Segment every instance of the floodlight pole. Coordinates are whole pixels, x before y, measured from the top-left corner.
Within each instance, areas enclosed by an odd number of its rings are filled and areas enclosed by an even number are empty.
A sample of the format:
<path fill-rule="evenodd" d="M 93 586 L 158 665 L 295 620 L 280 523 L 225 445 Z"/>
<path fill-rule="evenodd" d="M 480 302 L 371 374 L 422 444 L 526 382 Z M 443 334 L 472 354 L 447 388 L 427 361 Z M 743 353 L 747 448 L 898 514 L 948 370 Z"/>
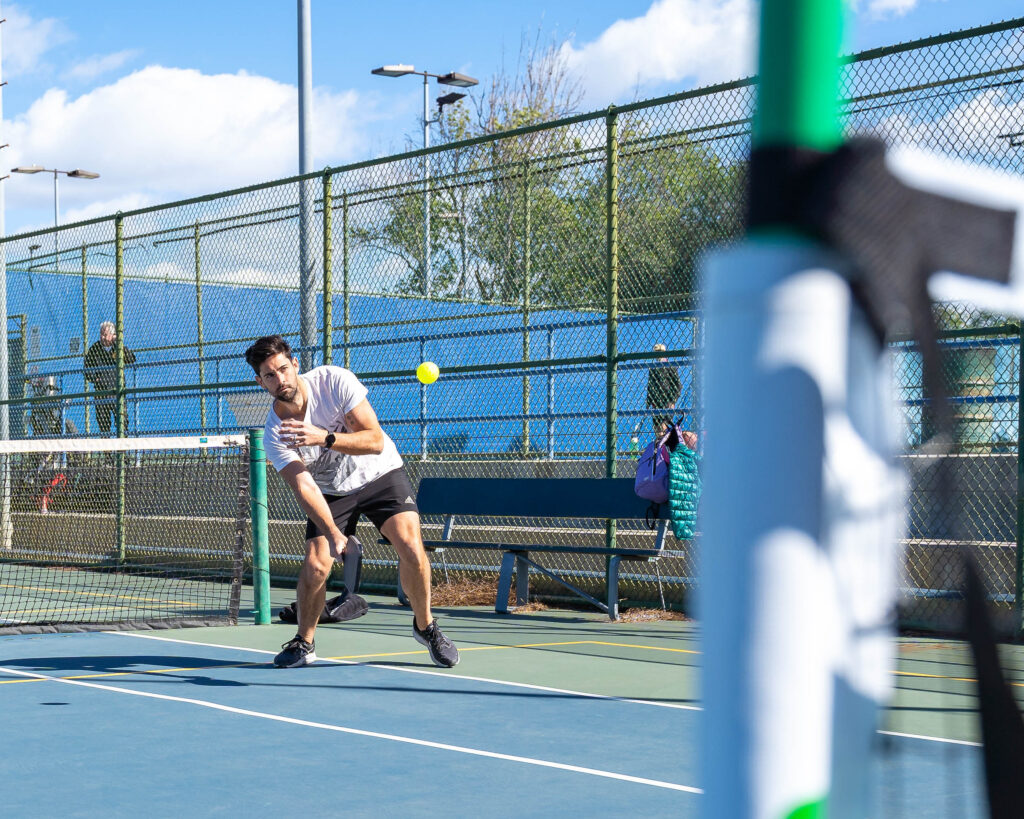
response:
<path fill-rule="evenodd" d="M 299 290 L 300 312 L 300 363 L 303 371 L 312 367 L 312 348 L 316 342 L 316 289 L 314 285 L 314 259 L 312 234 L 314 197 L 311 180 L 305 180 L 299 182 L 299 229 L 300 281 Z M 299 174 L 303 175 L 310 172 L 313 160 L 311 143 L 312 133 L 311 115 L 312 97 L 311 33 L 310 0 L 297 0 L 298 22 Z"/>
<path fill-rule="evenodd" d="M 430 76 L 436 78 L 439 84 L 461 87 L 470 87 L 479 84 L 476 79 L 456 72 L 440 75 L 425 71 L 416 71 L 412 65 L 399 64 L 383 66 L 370 72 L 378 76 L 396 77 L 414 74 L 423 76 L 423 145 L 422 170 L 424 189 L 424 274 L 423 294 L 426 298 L 430 298 L 430 286 L 432 262 L 430 237 L 431 231 L 430 165 L 427 150 L 430 145 L 429 129 L 431 124 L 440 121 L 440 113 L 437 118 L 430 118 L 429 81 Z M 456 101 L 464 95 L 460 94 L 450 94 L 437 99 L 440 112 L 444 105 Z"/>

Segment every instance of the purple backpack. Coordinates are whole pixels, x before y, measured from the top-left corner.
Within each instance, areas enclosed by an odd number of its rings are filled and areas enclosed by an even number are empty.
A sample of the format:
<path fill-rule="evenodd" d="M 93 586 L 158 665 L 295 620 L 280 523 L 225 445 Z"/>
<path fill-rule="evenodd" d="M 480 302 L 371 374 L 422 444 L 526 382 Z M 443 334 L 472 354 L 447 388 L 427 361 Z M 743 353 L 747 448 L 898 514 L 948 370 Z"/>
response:
<path fill-rule="evenodd" d="M 640 456 L 638 461 L 634 486 L 635 493 L 640 497 L 658 504 L 665 503 L 669 500 L 669 467 L 671 451 L 667 445 L 667 441 L 672 431 L 648 445 Z"/>

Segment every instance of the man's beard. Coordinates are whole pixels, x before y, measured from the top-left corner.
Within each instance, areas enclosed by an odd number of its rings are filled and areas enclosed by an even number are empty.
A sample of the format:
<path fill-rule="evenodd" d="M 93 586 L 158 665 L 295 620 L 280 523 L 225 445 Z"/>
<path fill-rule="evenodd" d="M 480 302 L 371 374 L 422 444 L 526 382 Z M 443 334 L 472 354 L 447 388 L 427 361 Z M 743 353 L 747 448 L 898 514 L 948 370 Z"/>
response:
<path fill-rule="evenodd" d="M 279 391 L 276 396 L 277 399 L 289 403 L 293 401 L 297 393 L 297 387 L 282 387 Z"/>

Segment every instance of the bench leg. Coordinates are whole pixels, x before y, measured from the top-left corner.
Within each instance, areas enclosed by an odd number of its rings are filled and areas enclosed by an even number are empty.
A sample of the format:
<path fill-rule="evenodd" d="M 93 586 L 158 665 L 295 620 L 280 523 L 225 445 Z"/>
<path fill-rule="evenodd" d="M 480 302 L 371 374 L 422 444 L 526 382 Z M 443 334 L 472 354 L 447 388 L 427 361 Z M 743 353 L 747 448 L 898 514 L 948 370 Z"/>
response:
<path fill-rule="evenodd" d="M 516 605 L 520 606 L 528 604 L 529 600 L 529 564 L 525 558 L 526 555 L 517 555 L 516 562 Z"/>
<path fill-rule="evenodd" d="M 611 555 L 608 560 L 607 567 L 607 577 L 606 581 L 607 589 L 607 603 L 609 618 L 612 620 L 618 620 L 618 578 L 621 559 L 621 555 Z"/>
<path fill-rule="evenodd" d="M 508 598 L 511 590 L 512 576 L 513 570 L 516 563 L 516 555 L 512 552 L 504 552 L 499 577 L 498 589 L 495 610 L 497 613 L 508 614 Z"/>

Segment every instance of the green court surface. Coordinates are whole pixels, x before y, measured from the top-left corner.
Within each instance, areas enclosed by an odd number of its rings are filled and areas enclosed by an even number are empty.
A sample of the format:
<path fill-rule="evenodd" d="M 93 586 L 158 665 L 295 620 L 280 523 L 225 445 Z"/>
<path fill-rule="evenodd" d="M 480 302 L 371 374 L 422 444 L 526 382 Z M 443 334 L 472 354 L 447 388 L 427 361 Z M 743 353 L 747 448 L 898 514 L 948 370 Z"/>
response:
<path fill-rule="evenodd" d="M 462 659 L 454 673 L 604 695 L 698 706 L 699 630 L 695 623 L 679 621 L 610 622 L 605 614 L 554 609 L 499 616 L 491 607 L 434 608 L 434 615 L 445 632 L 458 644 Z M 412 612 L 388 596 L 364 595 L 372 606 L 366 616 L 346 623 L 319 626 L 316 635 L 317 657 L 365 663 L 430 666 L 426 649 L 411 638 Z M 200 643 L 209 642 L 274 651 L 295 633 L 295 626 L 277 621 L 279 607 L 294 600 L 294 594 L 278 588 L 272 590 L 274 621 L 273 625 L 184 629 L 172 633 L 176 639 Z"/>

